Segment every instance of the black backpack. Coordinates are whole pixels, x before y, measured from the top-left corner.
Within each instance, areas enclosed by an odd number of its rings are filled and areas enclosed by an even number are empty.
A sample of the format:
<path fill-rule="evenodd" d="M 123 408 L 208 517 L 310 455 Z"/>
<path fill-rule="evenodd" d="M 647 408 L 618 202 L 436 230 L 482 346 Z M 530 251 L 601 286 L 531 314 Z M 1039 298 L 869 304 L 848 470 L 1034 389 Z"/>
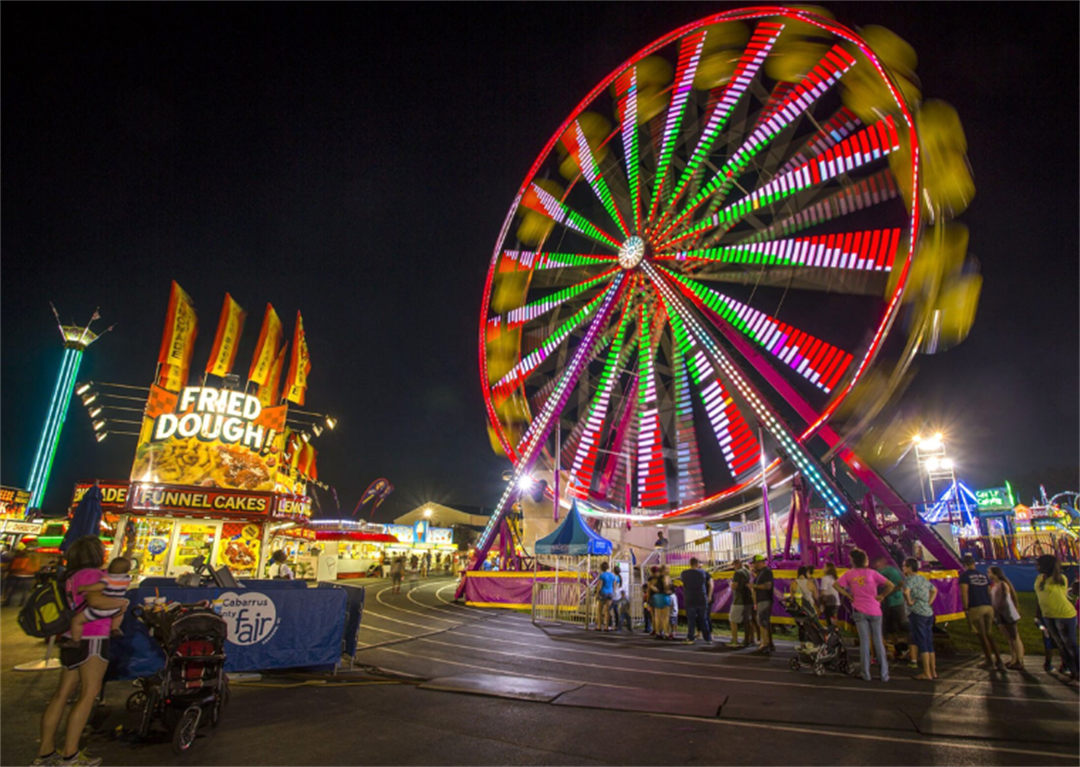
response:
<path fill-rule="evenodd" d="M 76 611 L 69 601 L 66 590 L 66 579 L 61 571 L 39 573 L 37 582 L 21 607 L 18 617 L 18 623 L 25 633 L 32 637 L 43 638 L 60 635 L 68 630 Z"/>

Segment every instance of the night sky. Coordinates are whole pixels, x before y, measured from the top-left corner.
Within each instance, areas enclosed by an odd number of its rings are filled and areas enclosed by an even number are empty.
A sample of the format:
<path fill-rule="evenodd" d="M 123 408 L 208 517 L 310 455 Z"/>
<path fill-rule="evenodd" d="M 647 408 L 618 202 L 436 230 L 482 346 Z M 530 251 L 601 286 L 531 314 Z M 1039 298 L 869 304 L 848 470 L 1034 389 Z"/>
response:
<path fill-rule="evenodd" d="M 65 6 L 10 2 L 2 4 L 2 482 L 24 487 L 62 352 L 48 301 L 54 301 L 64 320 L 84 321 L 100 305 L 103 326 L 118 325 L 87 353 L 80 378 L 146 385 L 152 380 L 171 278 L 192 295 L 201 316 L 193 370 L 205 365 L 225 290 L 251 314 L 236 368 L 246 369 L 266 301 L 273 302 L 290 335 L 296 310 L 302 310 L 312 358 L 307 408 L 340 417 L 339 429 L 318 439 L 320 478 L 337 487 L 343 511 L 350 511 L 367 482 L 384 475 L 399 488 L 379 516 L 392 517 L 426 500 L 492 506 L 498 498 L 505 461 L 490 450 L 476 364 L 478 312 L 490 253 L 515 191 L 546 140 L 589 89 L 635 51 L 672 29 L 730 4 L 121 4 Z M 919 358 L 919 375 L 901 405 L 948 429 L 963 475 L 978 487 L 1051 466 L 1077 466 L 1078 453 L 1077 39 L 1077 4 L 830 4 L 842 23 L 886 25 L 916 47 L 924 94 L 953 103 L 964 122 L 978 195 L 964 216 L 985 281 L 976 323 L 968 341 L 943 355 Z M 67 419 L 45 506 L 56 511 L 66 504 L 76 478 L 127 478 L 135 444 L 129 436 L 95 444 L 88 416 L 76 401 Z"/>

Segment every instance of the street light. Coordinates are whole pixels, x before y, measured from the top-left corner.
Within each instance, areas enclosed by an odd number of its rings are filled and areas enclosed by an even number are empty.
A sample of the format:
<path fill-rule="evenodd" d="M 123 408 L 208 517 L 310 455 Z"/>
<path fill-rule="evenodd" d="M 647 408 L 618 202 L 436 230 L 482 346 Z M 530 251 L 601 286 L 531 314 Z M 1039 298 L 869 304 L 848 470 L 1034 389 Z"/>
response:
<path fill-rule="evenodd" d="M 82 383 L 77 386 L 75 393 L 77 396 L 81 396 L 91 389 L 93 385 L 92 381 Z"/>
<path fill-rule="evenodd" d="M 96 441 L 100 443 L 105 440 L 108 435 L 108 431 L 103 431 L 96 434 Z"/>

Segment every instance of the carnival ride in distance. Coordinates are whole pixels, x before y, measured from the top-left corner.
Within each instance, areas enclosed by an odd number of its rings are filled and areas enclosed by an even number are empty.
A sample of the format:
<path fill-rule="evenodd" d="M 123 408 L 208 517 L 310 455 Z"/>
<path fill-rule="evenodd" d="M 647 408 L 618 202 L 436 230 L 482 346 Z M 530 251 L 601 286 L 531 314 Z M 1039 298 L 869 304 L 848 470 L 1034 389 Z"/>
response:
<path fill-rule="evenodd" d="M 917 539 L 933 560 L 955 568 L 956 554 L 896 491 L 848 446 L 883 403 L 859 390 L 897 328 L 893 370 L 878 374 L 895 381 L 918 351 L 933 351 L 962 338 L 971 319 L 943 302 L 943 290 L 956 288 L 956 269 L 936 262 L 944 248 L 954 263 L 956 231 L 945 229 L 972 196 L 961 129 L 950 107 L 921 101 L 911 47 L 881 27 L 854 32 L 820 11 L 764 6 L 715 14 L 671 32 L 635 54 L 589 92 L 542 149 L 511 204 L 492 256 L 484 291 L 479 338 L 481 379 L 493 446 L 514 464 L 508 485 L 477 545 L 477 569 L 498 536 L 513 537 L 506 518 L 528 477 L 549 476 L 555 511 L 575 498 L 586 515 L 638 524 L 723 518 L 732 505 L 793 477 L 843 529 L 845 540 L 874 554 L 899 555 Z"/>

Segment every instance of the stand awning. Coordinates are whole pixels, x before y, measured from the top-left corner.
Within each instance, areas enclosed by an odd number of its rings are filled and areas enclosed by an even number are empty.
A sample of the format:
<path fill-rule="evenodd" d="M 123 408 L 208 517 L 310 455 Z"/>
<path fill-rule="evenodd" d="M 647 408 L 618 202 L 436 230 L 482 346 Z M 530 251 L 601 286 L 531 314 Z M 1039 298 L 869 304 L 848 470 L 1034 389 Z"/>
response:
<path fill-rule="evenodd" d="M 560 555 L 610 555 L 612 551 L 612 542 L 596 533 L 583 522 L 575 499 L 572 503 L 570 511 L 560 526 L 552 533 L 536 542 L 535 547 L 535 554 Z"/>

